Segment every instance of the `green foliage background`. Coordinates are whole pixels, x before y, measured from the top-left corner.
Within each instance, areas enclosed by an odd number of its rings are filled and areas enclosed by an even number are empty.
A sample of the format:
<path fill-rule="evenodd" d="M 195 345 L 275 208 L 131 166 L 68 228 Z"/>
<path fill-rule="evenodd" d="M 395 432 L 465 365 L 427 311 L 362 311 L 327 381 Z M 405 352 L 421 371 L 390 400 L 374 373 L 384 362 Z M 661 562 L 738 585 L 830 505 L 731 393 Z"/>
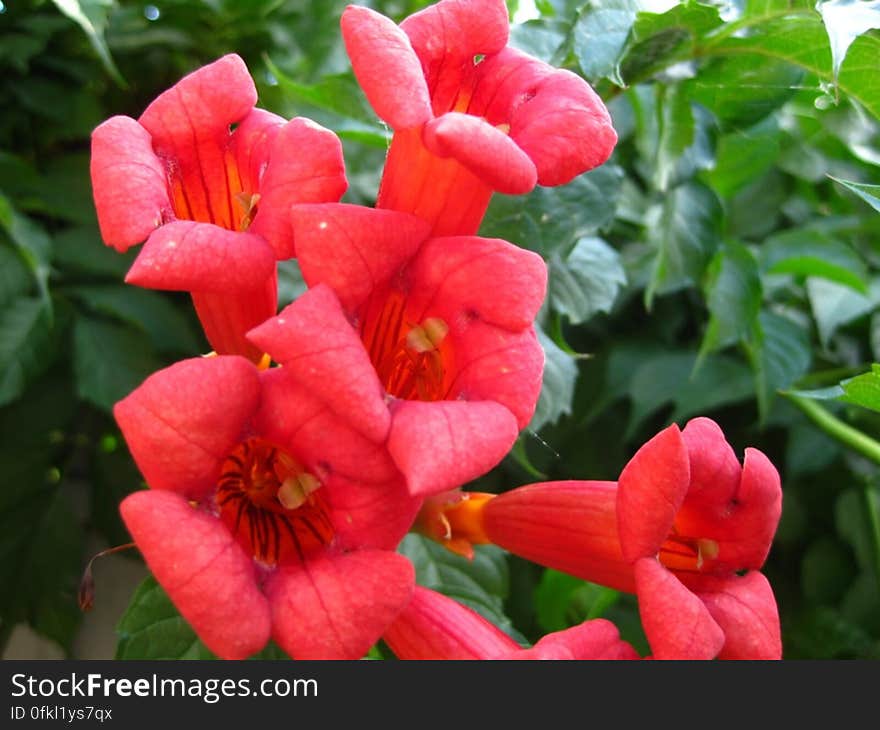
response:
<path fill-rule="evenodd" d="M 621 140 L 610 163 L 562 188 L 537 190 L 525 198 L 495 196 L 481 231 L 538 251 L 550 267 L 550 291 L 540 321 L 547 360 L 544 391 L 534 421 L 509 458 L 476 486 L 496 492 L 543 478 L 613 479 L 639 445 L 667 423 L 705 414 L 719 421 L 738 453 L 752 445 L 768 453 L 784 477 L 784 515 L 766 570 L 779 600 L 785 655 L 790 658 L 880 657 L 880 497 L 878 492 L 880 369 L 880 231 L 878 118 L 880 106 L 880 5 L 862 0 L 836 0 L 818 8 L 799 0 L 664 3 L 635 0 L 538 0 L 530 21 L 514 26 L 512 44 L 588 78 L 608 104 Z M 80 618 L 75 599 L 87 532 L 98 532 L 110 545 L 128 541 L 115 507 L 126 493 L 143 486 L 110 415 L 111 405 L 162 365 L 208 349 L 185 296 L 135 289 L 121 283 L 131 259 L 101 245 L 91 201 L 88 172 L 89 132 L 111 114 L 138 116 L 150 100 L 189 71 L 233 50 L 243 56 L 257 81 L 261 105 L 286 116 L 309 115 L 343 137 L 350 185 L 347 201 L 372 203 L 390 133 L 372 114 L 350 72 L 337 24 L 345 3 L 271 0 L 134 3 L 96 0 L 6 1 L 0 15 L 0 646 L 22 621 L 69 652 Z M 472 565 L 413 535 L 400 548 L 414 559 L 420 582 L 469 603 L 524 642 L 596 615 L 614 619 L 627 639 L 646 651 L 634 599 L 512 558 L 497 549 L 482 549 Z M 154 582 L 146 582 L 118 626 L 120 658 L 210 657 Z M 425 3 L 388 1 L 368 4 L 399 20 Z M 294 265 L 284 267 L 281 298 L 291 299 L 301 288 Z"/>

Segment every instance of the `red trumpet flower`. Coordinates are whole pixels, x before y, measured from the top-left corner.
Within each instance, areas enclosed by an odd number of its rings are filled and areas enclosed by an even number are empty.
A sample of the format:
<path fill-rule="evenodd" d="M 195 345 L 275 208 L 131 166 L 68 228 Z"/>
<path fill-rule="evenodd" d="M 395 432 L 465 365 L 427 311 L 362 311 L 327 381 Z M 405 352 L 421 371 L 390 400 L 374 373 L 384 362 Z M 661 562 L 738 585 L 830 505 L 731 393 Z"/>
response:
<path fill-rule="evenodd" d="M 491 659 L 505 660 L 542 659 L 580 660 L 595 659 L 639 659 L 638 655 L 630 645 L 620 639 L 618 631 L 611 622 L 601 619 L 591 620 L 566 630 L 552 633 L 542 637 L 532 648 L 524 649 L 509 636 L 475 612 L 452 599 L 428 589 L 417 586 L 410 602 L 382 636 L 384 640 L 398 658 L 408 660 L 468 660 Z"/>
<path fill-rule="evenodd" d="M 455 512 L 450 520 L 451 532 L 478 535 L 525 558 L 585 579 L 638 595 L 643 625 L 656 658 L 693 658 L 768 659 L 781 657 L 779 619 L 773 591 L 760 571 L 768 552 L 781 512 L 781 491 L 778 473 L 763 453 L 750 447 L 741 466 L 718 425 L 706 418 L 693 419 L 682 432 L 674 424 L 646 443 L 623 470 L 619 482 L 570 481 L 541 483 L 518 488 L 485 502 L 481 510 Z"/>
<path fill-rule="evenodd" d="M 531 325 L 545 294 L 546 268 L 541 257 L 500 240 L 467 236 L 427 239 L 428 224 L 404 213 L 339 204 L 295 206 L 292 217 L 302 272 L 311 289 L 280 314 L 251 332 L 250 338 L 327 405 L 338 410 L 375 443 L 385 443 L 413 494 L 422 496 L 454 488 L 492 468 L 507 453 L 533 414 L 541 384 L 543 353 Z"/>
<path fill-rule="evenodd" d="M 605 162 L 618 140 L 605 106 L 585 81 L 569 71 L 558 69 L 507 46 L 510 25 L 504 0 L 444 0 L 405 19 L 400 26 L 368 8 L 350 5 L 342 15 L 342 32 L 355 74 L 377 114 L 395 130 L 376 206 L 415 214 L 431 224 L 433 235 L 473 234 L 477 231 L 493 191 L 512 194 L 528 193 L 535 185 L 562 185 L 577 175 Z"/>
<path fill-rule="evenodd" d="M 271 637 L 294 658 L 360 658 L 410 599 L 414 577 L 411 563 L 393 551 L 412 521 L 418 503 L 409 496 L 388 454 L 358 433 L 344 417 L 316 398 L 281 368 L 262 371 L 238 355 L 185 360 L 153 375 L 113 409 L 134 458 L 152 489 L 131 494 L 121 503 L 121 515 L 153 574 L 208 648 L 223 658 L 244 658 L 260 650 Z"/>
<path fill-rule="evenodd" d="M 275 261 L 295 255 L 287 214 L 291 203 L 337 201 L 347 187 L 339 139 L 331 132 L 304 118 L 289 121 L 254 107 L 258 95 L 243 60 L 233 53 L 192 73 L 155 99 L 137 121 L 125 116 L 112 117 L 95 129 L 92 138 L 91 177 L 99 223 L 105 243 L 121 251 L 147 240 L 125 281 L 144 287 L 189 291 L 210 344 L 220 354 L 241 354 L 255 361 L 262 355 L 245 339 L 246 331 L 277 312 Z"/>

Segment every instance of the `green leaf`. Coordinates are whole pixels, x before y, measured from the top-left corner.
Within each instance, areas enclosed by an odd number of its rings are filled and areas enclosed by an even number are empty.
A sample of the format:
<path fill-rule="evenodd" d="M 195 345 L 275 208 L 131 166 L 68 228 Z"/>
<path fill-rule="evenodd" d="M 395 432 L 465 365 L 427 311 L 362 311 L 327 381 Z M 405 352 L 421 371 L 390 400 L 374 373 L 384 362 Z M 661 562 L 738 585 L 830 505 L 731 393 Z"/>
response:
<path fill-rule="evenodd" d="M 538 187 L 526 197 L 494 194 L 480 230 L 481 236 L 502 238 L 542 254 L 547 259 L 556 250 L 564 250 L 579 238 L 590 235 L 605 227 L 613 220 L 623 181 L 623 172 L 618 166 L 607 164 L 577 177 L 567 185 L 555 188 Z"/>
<path fill-rule="evenodd" d="M 878 212 L 880 212 L 880 185 L 875 185 L 863 184 L 840 179 L 829 175 L 831 179 L 843 185 L 857 195 Z"/>
<path fill-rule="evenodd" d="M 717 118 L 726 131 L 747 128 L 764 119 L 787 101 L 801 88 L 804 75 L 803 69 L 785 60 L 774 59 L 756 55 L 735 55 L 714 58 L 703 64 L 696 75 L 684 83 L 690 98 L 708 108 Z"/>
<path fill-rule="evenodd" d="M 729 197 L 750 183 L 761 178 L 774 164 L 780 153 L 781 130 L 775 117 L 770 117 L 753 127 L 746 129 L 737 129 L 720 137 L 718 143 L 715 167 L 707 173 L 705 178 L 720 196 Z"/>
<path fill-rule="evenodd" d="M 194 355 L 206 347 L 197 335 L 181 308 L 174 305 L 167 295 L 134 287 L 118 285 L 74 286 L 69 292 L 95 312 L 111 315 L 140 329 L 148 335 L 158 350 Z"/>
<path fill-rule="evenodd" d="M 537 621 L 545 632 L 561 631 L 586 620 L 601 617 L 609 607 L 617 601 L 619 593 L 612 589 L 584 581 L 554 570 L 548 569 L 543 572 L 540 582 L 535 591 L 535 605 Z"/>
<path fill-rule="evenodd" d="M 578 19 L 574 27 L 574 51 L 583 74 L 591 81 L 595 82 L 602 78 L 607 78 L 620 87 L 625 85 L 619 73 L 618 62 L 637 14 L 644 9 L 644 3 L 639 0 L 590 0 L 581 8 Z"/>
<path fill-rule="evenodd" d="M 77 392 L 79 396 L 106 410 L 110 410 L 116 402 L 126 396 L 150 374 L 160 368 L 162 364 L 138 330 L 111 322 L 80 316 L 74 323 L 74 368 Z"/>
<path fill-rule="evenodd" d="M 626 283 L 626 277 L 618 252 L 599 237 L 587 237 L 579 240 L 569 254 L 564 258 L 556 251 L 549 261 L 549 297 L 551 305 L 556 311 L 567 316 L 574 325 L 583 322 L 599 312 L 610 312 L 619 291 Z"/>
<path fill-rule="evenodd" d="M 541 19 L 536 19 L 512 25 L 510 29 L 509 45 L 552 65 L 557 65 L 557 56 L 567 37 L 568 25 L 555 20 Z"/>
<path fill-rule="evenodd" d="M 692 56 L 699 40 L 712 30 L 724 24 L 716 6 L 687 0 L 663 13 L 639 13 L 633 25 L 620 62 L 620 75 L 628 85 L 647 78 L 657 71 L 676 62 Z"/>
<path fill-rule="evenodd" d="M 50 238 L 41 227 L 29 218 L 18 213 L 12 206 L 8 199 L 0 193 L 0 223 L 19 252 L 33 275 L 40 293 L 42 302 L 51 321 L 52 307 L 48 285 L 52 247 Z"/>
<path fill-rule="evenodd" d="M 700 349 L 699 361 L 709 354 L 737 341 L 753 341 L 757 334 L 762 292 L 757 263 L 749 250 L 740 244 L 729 242 L 716 255 L 709 267 L 706 295 L 710 318 Z"/>
<path fill-rule="evenodd" d="M 880 412 L 880 365 L 873 363 L 872 371 L 841 382 L 844 394 L 839 400 L 861 406 L 875 411 Z"/>
<path fill-rule="evenodd" d="M 668 193 L 663 203 L 649 210 L 647 223 L 649 239 L 657 251 L 652 274 L 645 296 L 647 305 L 651 306 L 655 294 L 668 292 L 700 281 L 704 271 L 719 245 L 722 210 L 720 203 L 711 189 L 699 183 L 693 182 L 678 187 Z"/>
<path fill-rule="evenodd" d="M 31 382 L 45 371 L 51 363 L 56 349 L 56 333 L 50 323 L 42 302 L 32 298 L 20 298 L 15 300 L 0 312 L 0 406 L 17 398 Z"/>
<path fill-rule="evenodd" d="M 805 599 L 814 604 L 836 605 L 855 577 L 856 572 L 852 564 L 851 553 L 835 540 L 826 536 L 813 542 L 805 551 L 801 564 L 801 584 Z"/>
<path fill-rule="evenodd" d="M 538 339 L 545 353 L 545 362 L 541 392 L 535 411 L 528 428 L 536 432 L 547 424 L 554 423 L 563 415 L 571 413 L 575 387 L 578 376 L 578 370 L 575 357 L 558 346 L 539 326 L 537 330 Z"/>
<path fill-rule="evenodd" d="M 4 487 L 0 492 L 0 608 L 0 624 L 11 625 L 25 621 L 40 634 L 57 642 L 69 652 L 81 616 L 76 601 L 77 584 L 81 571 L 84 538 L 59 461 L 75 406 L 67 383 L 61 380 L 43 379 L 32 386 L 20 401 L 0 410 L 0 468 L 4 476 Z"/>
<path fill-rule="evenodd" d="M 812 390 L 796 390 L 791 393 L 795 395 L 820 400 L 832 400 L 861 406 L 868 409 L 880 412 L 880 364 L 873 363 L 871 371 L 842 381 L 838 385 Z"/>
<path fill-rule="evenodd" d="M 137 254 L 137 250 L 131 250 L 122 254 L 103 244 L 97 226 L 78 226 L 65 229 L 53 236 L 53 264 L 61 270 L 90 275 L 102 278 L 109 278 L 117 282 L 122 279 L 130 268 Z"/>
<path fill-rule="evenodd" d="M 793 382 L 808 371 L 812 357 L 808 336 L 804 329 L 787 317 L 764 311 L 759 317 L 761 335 L 756 342 L 748 344 L 746 348 L 755 376 L 759 410 L 762 421 L 768 416 L 770 404 L 778 391 L 789 388 Z"/>
<path fill-rule="evenodd" d="M 115 659 L 213 659 L 217 658 L 202 643 L 187 622 L 180 615 L 167 595 L 153 577 L 149 577 L 137 588 L 127 609 L 121 618 L 116 628 L 118 639 Z"/>
<path fill-rule="evenodd" d="M 856 38 L 871 29 L 880 28 L 880 0 L 830 0 L 818 3 L 816 7 L 821 15 L 830 41 L 833 64 L 833 73 L 836 81 L 841 66 L 851 45 Z"/>
<path fill-rule="evenodd" d="M 104 30 L 107 24 L 110 10 L 114 4 L 113 0 L 52 0 L 58 9 L 82 28 L 110 76 L 122 87 L 126 88 L 127 84 L 117 68 L 111 56 L 104 37 Z"/>
<path fill-rule="evenodd" d="M 749 369 L 735 359 L 719 355 L 706 357 L 700 369 L 695 369 L 696 352 L 667 352 L 646 359 L 633 371 L 625 390 L 632 403 L 631 416 L 626 438 L 632 437 L 643 422 L 666 405 L 674 405 L 671 420 L 679 422 L 698 414 L 706 414 L 715 409 L 751 398 L 754 393 L 754 385 Z M 609 364 L 609 369 L 616 369 L 613 358 Z"/>
<path fill-rule="evenodd" d="M 5 309 L 10 302 L 29 293 L 32 281 L 29 271 L 18 254 L 7 246 L 0 244 L 0 309 Z"/>
<path fill-rule="evenodd" d="M 674 176 L 679 160 L 694 140 L 694 119 L 689 99 L 681 85 L 660 86 L 658 102 L 659 110 L 659 138 L 654 180 L 655 187 L 662 192 L 667 191 Z"/>
<path fill-rule="evenodd" d="M 861 258 L 850 246 L 819 231 L 807 229 L 796 229 L 772 236 L 765 241 L 760 250 L 762 269 L 768 273 L 782 273 L 820 277 L 849 287 L 863 294 L 867 294 L 867 273 L 865 265 Z"/>
<path fill-rule="evenodd" d="M 861 294 L 848 287 L 823 278 L 809 277 L 806 282 L 807 293 L 819 333 L 821 343 L 826 347 L 837 329 L 873 311 L 880 303 L 880 282 L 872 284 L 868 294 Z"/>
<path fill-rule="evenodd" d="M 475 545 L 475 556 L 472 562 L 449 551 L 438 543 L 416 534 L 407 534 L 399 548 L 399 552 L 409 558 L 416 570 L 416 579 L 418 584 L 446 595 L 475 610 L 488 620 L 515 638 L 521 640 L 504 612 L 503 603 L 509 592 L 509 579 L 508 568 L 504 551 L 492 545 Z"/>
<path fill-rule="evenodd" d="M 835 79 L 828 36 L 818 15 L 811 10 L 771 8 L 764 14 L 751 15 L 736 23 L 731 23 L 704 43 L 700 52 L 713 55 L 755 54 L 762 57 L 790 62 L 815 74 L 822 80 L 834 85 Z M 880 84 L 877 79 L 876 60 L 880 52 L 880 38 L 870 35 L 863 35 L 852 44 L 836 78 L 837 87 L 862 105 L 876 118 L 880 118 Z"/>

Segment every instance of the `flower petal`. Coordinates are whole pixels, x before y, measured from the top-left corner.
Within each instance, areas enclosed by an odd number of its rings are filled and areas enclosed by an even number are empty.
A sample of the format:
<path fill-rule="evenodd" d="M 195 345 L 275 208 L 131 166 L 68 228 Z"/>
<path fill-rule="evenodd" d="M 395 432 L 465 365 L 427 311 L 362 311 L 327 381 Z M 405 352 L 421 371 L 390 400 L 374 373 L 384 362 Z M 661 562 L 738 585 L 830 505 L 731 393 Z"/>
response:
<path fill-rule="evenodd" d="M 388 439 L 388 449 L 397 466 L 405 474 L 410 494 L 424 496 L 455 488 L 485 473 L 498 464 L 515 442 L 518 432 L 515 416 L 501 404 L 490 402 L 442 401 L 431 402 L 397 401 L 392 404 L 392 424 Z"/>
<path fill-rule="evenodd" d="M 531 159 L 507 134 L 478 117 L 458 112 L 449 112 L 429 122 L 424 128 L 423 139 L 428 150 L 440 157 L 453 157 L 496 191 L 505 194 L 523 194 L 532 190 L 537 182 L 537 172 Z"/>
<path fill-rule="evenodd" d="M 172 186 L 172 196 L 177 217 L 214 223 L 230 230 L 236 229 L 237 217 L 229 176 L 228 164 L 232 155 L 230 148 L 230 125 L 241 122 L 250 112 L 257 100 L 255 86 L 242 59 L 234 54 L 230 54 L 189 74 L 151 103 L 138 120 L 152 136 L 154 151 L 165 161 Z"/>
<path fill-rule="evenodd" d="M 507 48 L 492 59 L 487 59 L 485 68 L 480 69 L 484 78 L 495 76 L 510 79 L 506 92 L 498 96 L 494 104 L 499 104 L 508 94 L 510 136 L 534 162 L 538 172 L 538 182 L 542 185 L 564 185 L 577 175 L 599 166 L 610 157 L 618 138 L 608 111 L 597 94 L 581 77 L 563 69 L 557 69 L 512 48 Z M 519 86 L 517 96 L 512 96 L 514 82 Z M 516 68 L 516 75 L 507 76 L 511 68 Z"/>
<path fill-rule="evenodd" d="M 634 569 L 640 613 L 644 629 L 655 659 L 688 659 L 707 660 L 717 656 L 725 642 L 724 633 L 712 616 L 704 603 L 653 557 L 643 557 L 635 562 Z"/>
<path fill-rule="evenodd" d="M 463 316 L 472 319 L 480 318 L 486 323 L 514 331 L 521 331 L 531 326 L 544 299 L 547 279 L 546 265 L 540 256 L 502 240 L 469 236 L 430 238 L 418 252 L 407 274 L 410 281 L 409 304 L 414 311 L 442 308 L 439 314 L 450 323 Z"/>
<path fill-rule="evenodd" d="M 719 425 L 709 418 L 702 417 L 690 420 L 682 432 L 682 438 L 687 448 L 690 465 L 691 481 L 687 497 L 687 503 L 698 502 L 702 505 L 709 506 L 721 505 L 726 509 L 727 503 L 734 497 L 740 482 L 742 468 L 731 446 L 727 441 Z"/>
<path fill-rule="evenodd" d="M 219 356 L 212 358 L 198 358 L 181 361 L 152 375 L 139 387 L 114 407 L 114 415 L 122 431 L 133 457 L 149 485 L 154 488 L 176 491 L 190 498 L 199 498 L 216 485 L 224 459 L 240 439 L 246 423 L 258 406 L 260 393 L 256 368 L 245 359 L 233 356 Z"/>
<path fill-rule="evenodd" d="M 307 203 L 337 202 L 347 189 L 347 184 L 341 142 L 333 132 L 306 118 L 296 117 L 283 126 L 273 140 L 268 165 L 260 182 L 258 210 L 249 231 L 264 236 L 273 248 L 279 261 L 296 255 L 294 235 L 289 212 L 292 205 Z"/>
<path fill-rule="evenodd" d="M 183 497 L 166 492 L 140 491 L 127 496 L 120 505 L 121 516 L 152 572 L 177 608 L 208 648 L 223 659 L 243 659 L 263 648 L 270 636 L 270 606 L 257 586 L 254 563 L 241 549 L 219 519 L 191 507 Z"/>
<path fill-rule="evenodd" d="M 97 127 L 92 134 L 90 168 L 93 192 L 103 242 L 121 252 L 143 241 L 172 214 L 165 174 L 162 164 L 152 149 L 150 134 L 133 119 L 122 116 L 114 116 Z"/>
<path fill-rule="evenodd" d="M 345 315 L 333 291 L 324 284 L 310 289 L 276 316 L 250 332 L 249 338 L 266 351 L 301 383 L 322 400 L 345 421 L 376 443 L 384 441 L 390 425 L 390 415 L 384 400 L 384 391 L 360 339 Z"/>
<path fill-rule="evenodd" d="M 399 659 L 408 660 L 474 660 L 495 658 L 520 649 L 519 645 L 506 634 L 471 609 L 444 595 L 420 586 L 415 586 L 412 599 L 383 635 L 384 640 Z"/>
<path fill-rule="evenodd" d="M 532 417 L 541 391 L 545 356 L 532 327 L 516 333 L 489 325 L 478 319 L 454 322 L 455 329 L 450 329 L 450 336 L 455 338 L 455 376 L 450 384 L 447 398 L 451 400 L 460 399 L 472 401 L 489 400 L 502 404 L 514 414 L 520 429 L 526 428 Z"/>
<path fill-rule="evenodd" d="M 520 656 L 506 657 L 512 659 L 562 659 L 585 660 L 624 660 L 639 659 L 638 655 L 631 645 L 621 639 L 617 627 L 606 619 L 593 619 L 562 631 L 554 632 L 543 637 L 529 650 L 520 652 Z"/>
<path fill-rule="evenodd" d="M 316 473 L 328 473 L 378 486 L 400 478 L 400 474 L 388 455 L 383 442 L 378 443 L 368 438 L 354 428 L 343 411 L 341 416 L 310 388 L 302 384 L 287 367 L 273 368 L 260 373 L 262 395 L 259 409 L 253 419 L 255 430 L 264 437 L 295 453 L 298 459 Z"/>
<path fill-rule="evenodd" d="M 591 481 L 560 481 L 538 483 L 517 488 L 499 495 L 487 503 L 483 511 L 483 527 L 492 542 L 519 556 L 539 564 L 594 582 L 632 593 L 635 587 L 631 566 L 623 559 L 618 536 L 616 509 L 617 485 L 613 482 Z"/>
<path fill-rule="evenodd" d="M 727 578 L 699 577 L 690 584 L 690 588 L 695 591 L 724 632 L 725 642 L 718 659 L 765 660 L 782 658 L 782 648 L 778 610 L 772 588 L 764 575 L 757 571 L 751 571 L 743 576 L 733 575 Z"/>
<path fill-rule="evenodd" d="M 347 204 L 328 204 L 324 205 L 298 205 L 292 209 L 292 222 L 300 267 L 307 285 L 327 284 L 334 290 L 346 311 L 352 314 L 372 291 L 389 281 L 417 251 L 428 235 L 429 227 L 423 220 L 407 214 Z"/>
<path fill-rule="evenodd" d="M 355 75 L 376 114 L 394 129 L 406 129 L 423 124 L 432 117 L 429 93 L 419 60 L 414 51 L 406 34 L 388 18 L 366 7 L 348 6 L 341 16 L 342 34 Z"/>
<path fill-rule="evenodd" d="M 620 474 L 617 507 L 621 547 L 625 558 L 633 563 L 639 558 L 655 555 L 670 532 L 676 515 L 686 496 L 690 481 L 688 454 L 679 429 L 674 423 L 656 435 L 640 448 Z"/>
<path fill-rule="evenodd" d="M 261 288 L 275 271 L 275 256 L 271 248 L 263 238 L 244 232 L 231 231 L 212 224 L 189 221 L 177 221 L 165 225 L 155 231 L 149 238 L 126 276 L 126 283 L 153 289 L 204 292 L 250 291 Z"/>
<path fill-rule="evenodd" d="M 422 64 L 435 113 L 439 114 L 450 110 L 467 75 L 472 73 L 477 56 L 491 56 L 505 47 L 509 36 L 509 18 L 504 0 L 443 0 L 406 18 L 401 24 Z"/>
<path fill-rule="evenodd" d="M 404 557 L 395 553 L 375 550 L 364 550 L 346 554 L 314 557 L 300 566 L 281 568 L 268 578 L 266 590 L 272 610 L 273 635 L 279 646 L 296 659 L 357 659 L 363 656 L 394 620 L 410 599 L 414 583 L 414 571 L 410 562 Z"/>

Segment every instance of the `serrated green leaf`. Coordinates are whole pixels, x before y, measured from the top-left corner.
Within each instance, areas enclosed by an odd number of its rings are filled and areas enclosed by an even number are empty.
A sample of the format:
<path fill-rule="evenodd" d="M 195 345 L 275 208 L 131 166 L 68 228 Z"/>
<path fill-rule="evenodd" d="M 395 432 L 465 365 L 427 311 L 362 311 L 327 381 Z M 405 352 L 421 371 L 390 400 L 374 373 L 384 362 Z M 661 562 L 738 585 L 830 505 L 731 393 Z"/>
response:
<path fill-rule="evenodd" d="M 55 340 L 56 333 L 50 323 L 43 302 L 32 298 L 20 298 L 15 300 L 0 313 L 0 405 L 5 405 L 19 396 L 30 383 L 46 371 L 51 362 L 57 344 Z"/>
<path fill-rule="evenodd" d="M 778 234 L 767 239 L 761 247 L 760 252 L 762 269 L 769 273 L 784 273 L 819 277 L 845 285 L 863 294 L 867 294 L 867 273 L 865 265 L 860 256 L 848 245 L 818 231 L 806 229 L 797 229 Z"/>
<path fill-rule="evenodd" d="M 843 180 L 829 175 L 831 179 L 843 185 L 857 195 L 877 211 L 880 212 L 880 185 L 873 185 L 857 183 L 852 181 Z"/>
<path fill-rule="evenodd" d="M 734 55 L 711 59 L 700 67 L 699 72 L 692 78 L 684 82 L 689 97 L 710 110 L 717 118 L 726 131 L 748 128 L 766 118 L 787 101 L 801 88 L 804 75 L 803 69 L 785 60 L 771 59 L 756 55 Z"/>
<path fill-rule="evenodd" d="M 732 23 L 703 44 L 701 53 L 714 55 L 752 54 L 793 63 L 816 75 L 833 86 L 835 78 L 828 36 L 818 14 L 811 10 L 773 7 L 765 13 L 752 14 L 739 23 Z M 861 35 L 851 46 L 836 78 L 837 87 L 862 105 L 876 118 L 880 118 L 880 85 L 876 72 L 876 60 L 880 51 L 880 39 L 871 35 Z"/>
<path fill-rule="evenodd" d="M 92 311 L 113 316 L 128 324 L 133 325 L 148 335 L 158 350 L 194 355 L 205 348 L 205 344 L 197 335 L 183 311 L 172 303 L 166 295 L 151 291 L 123 285 L 75 286 L 68 291 Z"/>
<path fill-rule="evenodd" d="M 567 316 L 574 325 L 583 322 L 599 312 L 610 312 L 619 291 L 626 283 L 626 277 L 618 252 L 598 237 L 587 237 L 579 240 L 565 259 L 556 252 L 548 263 L 549 273 L 549 296 L 552 307 L 558 312 Z"/>
<path fill-rule="evenodd" d="M 880 365 L 874 363 L 870 372 L 842 381 L 840 385 L 844 394 L 839 400 L 864 407 L 875 411 L 880 412 Z"/>
<path fill-rule="evenodd" d="M 83 398 L 108 411 L 120 400 L 127 395 L 150 374 L 160 368 L 162 364 L 138 330 L 111 322 L 79 316 L 74 324 L 74 350 L 73 354 L 77 393 Z"/>
<path fill-rule="evenodd" d="M 716 255 L 709 268 L 706 296 L 710 319 L 700 349 L 699 361 L 709 354 L 737 341 L 753 341 L 757 335 L 758 320 L 761 304 L 762 290 L 757 263 L 747 248 L 734 242 L 728 242 Z"/>
<path fill-rule="evenodd" d="M 812 358 L 812 354 L 807 334 L 804 329 L 790 319 L 770 312 L 762 311 L 759 317 L 761 336 L 746 348 L 754 373 L 760 414 L 762 422 L 767 416 L 770 405 L 778 390 L 789 388 L 794 381 L 808 371 Z"/>
<path fill-rule="evenodd" d="M 509 575 L 504 551 L 492 545 L 475 545 L 475 556 L 472 562 L 449 551 L 439 544 L 419 535 L 409 534 L 404 538 L 398 550 L 414 564 L 417 584 L 444 594 L 472 608 L 498 627 L 518 640 L 523 641 L 504 612 L 503 603 L 509 592 Z"/>
<path fill-rule="evenodd" d="M 817 3 L 816 8 L 820 13 L 829 37 L 833 62 L 833 73 L 836 81 L 841 66 L 851 45 L 856 38 L 871 29 L 880 28 L 880 0 L 830 0 Z"/>
<path fill-rule="evenodd" d="M 650 283 L 645 294 L 647 305 L 651 305 L 655 294 L 667 292 L 701 280 L 704 270 L 719 246 L 722 211 L 720 203 L 712 190 L 701 184 L 693 182 L 678 187 L 668 193 L 663 203 L 650 210 L 647 223 L 649 239 L 657 251 Z"/>
<path fill-rule="evenodd" d="M 116 627 L 118 640 L 115 659 L 213 659 L 217 658 L 202 643 L 187 622 L 181 616 L 165 592 L 153 577 L 149 577 L 137 588 L 128 607 Z"/>
<path fill-rule="evenodd" d="M 494 195 L 480 229 L 480 236 L 499 237 L 535 251 L 547 258 L 556 250 L 564 250 L 579 238 L 593 234 L 607 225 L 613 220 L 623 181 L 623 172 L 618 166 L 607 164 L 577 177 L 567 185 L 555 188 L 538 187 L 524 199 L 520 196 Z"/>
<path fill-rule="evenodd" d="M 530 430 L 537 431 L 547 424 L 554 423 L 563 415 L 571 412 L 575 386 L 578 376 L 578 370 L 574 356 L 560 348 L 541 328 L 537 328 L 538 339 L 545 353 L 545 361 L 541 393 L 532 419 L 529 425 Z"/>

